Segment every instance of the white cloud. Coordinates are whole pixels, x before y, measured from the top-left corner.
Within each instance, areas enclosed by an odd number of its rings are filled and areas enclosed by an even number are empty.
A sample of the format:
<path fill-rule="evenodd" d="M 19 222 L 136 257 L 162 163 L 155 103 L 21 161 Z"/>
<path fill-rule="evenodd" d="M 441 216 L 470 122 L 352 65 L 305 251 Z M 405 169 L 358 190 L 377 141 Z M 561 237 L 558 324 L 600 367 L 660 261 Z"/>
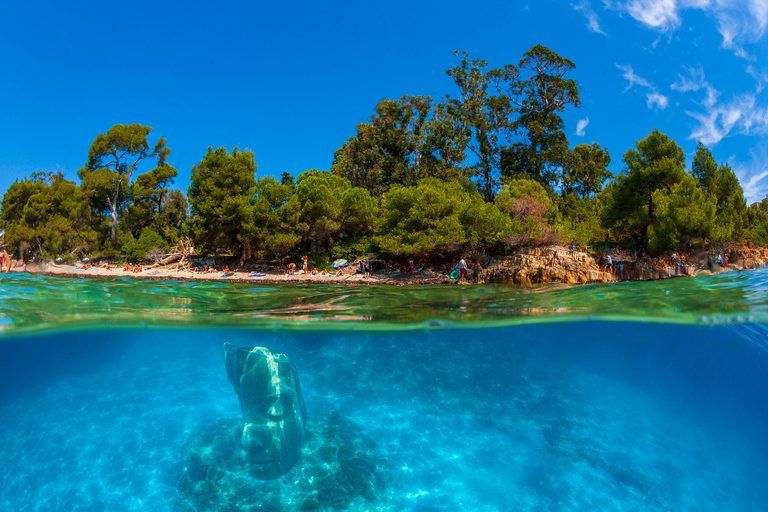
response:
<path fill-rule="evenodd" d="M 657 92 L 651 92 L 646 95 L 647 99 L 647 104 L 648 108 L 653 108 L 654 103 L 659 109 L 664 110 L 668 105 L 669 101 L 667 97 Z"/>
<path fill-rule="evenodd" d="M 701 89 L 705 89 L 707 93 L 707 97 L 703 100 L 703 104 L 707 107 L 711 107 L 715 104 L 720 93 L 705 80 L 703 68 L 700 67 L 697 69 L 690 67 L 687 70 L 691 77 L 686 77 L 678 72 L 678 81 L 671 85 L 671 89 L 681 92 L 698 91 Z"/>
<path fill-rule="evenodd" d="M 768 0 L 627 0 L 623 1 L 603 0 L 605 9 L 626 13 L 646 27 L 664 33 L 670 34 L 681 27 L 683 22 L 682 11 L 689 10 L 702 10 L 714 20 L 723 39 L 720 47 L 733 51 L 736 56 L 750 60 L 755 58 L 746 50 L 745 45 L 759 43 L 768 28 Z M 655 49 L 658 39 L 652 45 Z"/>
<path fill-rule="evenodd" d="M 744 135 L 756 135 L 768 133 L 768 107 L 757 106 L 754 94 L 746 93 L 736 98 L 728 104 L 709 107 L 705 113 L 687 111 L 686 113 L 698 121 L 699 125 L 694 129 L 689 137 L 708 145 L 715 144 L 733 132 Z"/>
<path fill-rule="evenodd" d="M 749 10 L 758 25 L 760 36 L 763 33 L 768 25 L 768 0 L 751 0 L 749 3 Z"/>
<path fill-rule="evenodd" d="M 585 136 L 585 129 L 588 125 L 589 123 L 589 119 L 588 117 L 584 119 L 582 119 L 577 122 L 576 135 L 581 137 Z"/>
<path fill-rule="evenodd" d="M 763 90 L 768 82 L 768 73 L 764 72 L 760 72 L 756 71 L 752 65 L 747 66 L 745 71 L 756 81 L 757 87 L 756 94 L 760 94 Z"/>
<path fill-rule="evenodd" d="M 583 13 L 588 20 L 587 26 L 589 30 L 599 34 L 606 35 L 604 31 L 600 27 L 598 18 L 596 13 L 592 9 L 591 4 L 589 0 L 582 0 L 578 5 L 570 4 L 574 9 Z"/>
<path fill-rule="evenodd" d="M 735 157 L 731 157 L 728 162 L 738 179 L 743 189 L 745 198 L 748 204 L 758 202 L 768 196 L 768 149 L 764 146 L 750 152 L 751 162 L 747 163 L 736 162 Z"/>
<path fill-rule="evenodd" d="M 664 110 L 669 105 L 669 98 L 659 92 L 653 83 L 635 74 L 633 68 L 629 64 L 624 66 L 617 64 L 616 66 L 623 71 L 623 76 L 629 83 L 623 92 L 625 92 L 632 88 L 635 84 L 650 89 L 650 92 L 646 94 L 646 103 L 649 108 L 654 108 L 654 104 L 657 109 Z"/>
<path fill-rule="evenodd" d="M 623 77 L 630 82 L 624 90 L 625 92 L 630 89 L 636 84 L 643 87 L 653 88 L 653 85 L 651 83 L 635 74 L 632 66 L 628 64 L 623 66 L 617 63 L 616 66 L 623 71 Z"/>
<path fill-rule="evenodd" d="M 651 28 L 667 32 L 673 31 L 679 27 L 682 21 L 678 15 L 677 0 L 630 0 L 626 5 L 626 10 L 633 18 Z"/>

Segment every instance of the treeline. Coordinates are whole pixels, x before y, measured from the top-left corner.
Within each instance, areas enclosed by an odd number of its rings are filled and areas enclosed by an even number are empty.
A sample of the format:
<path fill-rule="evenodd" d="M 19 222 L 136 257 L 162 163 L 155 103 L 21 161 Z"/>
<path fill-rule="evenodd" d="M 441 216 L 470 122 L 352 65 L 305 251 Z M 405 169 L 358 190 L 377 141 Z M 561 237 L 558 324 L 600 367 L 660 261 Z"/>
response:
<path fill-rule="evenodd" d="M 6 243 L 17 254 L 35 253 L 52 258 L 69 255 L 124 259 L 157 259 L 182 240 L 191 240 L 198 254 L 232 254 L 244 260 L 310 253 L 319 261 L 371 253 L 448 256 L 461 252 L 505 253 L 522 246 L 562 243 L 586 247 L 608 243 L 655 252 L 713 247 L 746 240 L 761 246 L 768 242 L 768 201 L 747 208 L 739 182 L 729 166 L 717 163 L 708 149 L 699 143 L 689 170 L 682 148 L 656 129 L 623 154 L 624 171 L 615 178 L 607 169 L 612 158 L 599 144 L 570 147 L 561 115 L 567 107 L 580 105 L 578 82 L 567 76 L 576 66 L 543 46 L 535 46 L 517 64 L 489 70 L 487 63 L 457 52 L 458 66 L 446 71 L 456 84 L 456 92 L 437 101 L 427 96 L 411 96 L 379 102 L 373 115 L 335 152 L 331 171 L 308 170 L 299 174 L 257 178 L 255 155 L 249 150 L 210 149 L 192 169 L 187 195 L 170 188 L 178 171 L 166 162 L 170 152 L 165 139 L 149 144 L 150 126 L 118 124 L 93 140 L 85 166 L 78 171 L 80 185 L 64 179 L 62 173 L 39 173 L 13 184 L 4 196 L 0 212 Z M 135 176 L 141 161 L 155 161 L 152 171 Z"/>

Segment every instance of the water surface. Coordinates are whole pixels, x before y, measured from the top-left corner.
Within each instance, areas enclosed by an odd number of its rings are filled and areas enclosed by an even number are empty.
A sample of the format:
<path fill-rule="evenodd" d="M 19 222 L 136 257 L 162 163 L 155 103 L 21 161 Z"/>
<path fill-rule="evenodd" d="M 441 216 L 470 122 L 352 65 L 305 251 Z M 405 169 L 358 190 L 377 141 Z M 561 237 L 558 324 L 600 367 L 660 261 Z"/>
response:
<path fill-rule="evenodd" d="M 503 286 L 396 288 L 293 286 L 264 287 L 231 284 L 72 280 L 19 275 L 0 277 L 0 511 L 177 511 L 176 482 L 189 440 L 221 418 L 238 417 L 240 407 L 223 369 L 222 343 L 269 346 L 288 354 L 297 367 L 310 417 L 334 410 L 351 419 L 374 443 L 397 483 L 389 503 L 353 502 L 349 510 L 394 510 L 393 502 L 407 511 L 617 510 L 761 511 L 768 498 L 768 330 L 766 326 L 766 271 L 747 273 L 646 283 L 527 289 Z M 285 478 L 301 478 L 293 469 Z"/>

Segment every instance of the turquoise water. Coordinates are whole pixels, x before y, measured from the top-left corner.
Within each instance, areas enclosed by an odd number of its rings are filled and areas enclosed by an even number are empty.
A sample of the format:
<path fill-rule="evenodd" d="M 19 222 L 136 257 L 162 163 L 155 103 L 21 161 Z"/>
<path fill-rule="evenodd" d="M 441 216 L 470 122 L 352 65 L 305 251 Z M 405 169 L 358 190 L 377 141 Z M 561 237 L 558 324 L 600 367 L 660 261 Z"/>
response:
<path fill-rule="evenodd" d="M 346 510 L 466 511 L 615 510 L 763 511 L 768 500 L 768 270 L 656 282 L 572 287 L 515 288 L 510 286 L 397 288 L 393 287 L 263 286 L 209 283 L 73 280 L 24 275 L 0 276 L 0 511 L 190 511 L 178 490 L 190 442 L 219 421 L 240 417 L 238 402 L 224 371 L 222 344 L 265 345 L 286 353 L 297 367 L 310 419 L 337 411 L 371 442 L 369 450 L 392 480 L 371 499 L 356 497 Z M 297 502 L 257 506 L 257 494 L 242 494 L 233 510 L 301 510 Z M 280 480 L 263 485 L 285 489 L 307 478 L 300 462 Z"/>

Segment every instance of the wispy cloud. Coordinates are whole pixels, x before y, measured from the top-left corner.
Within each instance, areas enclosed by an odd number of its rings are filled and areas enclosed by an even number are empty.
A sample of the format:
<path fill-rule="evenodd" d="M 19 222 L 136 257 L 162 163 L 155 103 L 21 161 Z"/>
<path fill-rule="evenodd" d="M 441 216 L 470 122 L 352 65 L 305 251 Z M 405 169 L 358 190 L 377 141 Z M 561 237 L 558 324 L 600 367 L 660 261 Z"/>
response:
<path fill-rule="evenodd" d="M 654 84 L 634 73 L 633 68 L 629 64 L 621 66 L 617 62 L 616 66 L 623 71 L 623 77 L 629 82 L 627 86 L 624 90 L 625 93 L 635 85 L 650 89 L 650 92 L 646 94 L 646 101 L 648 108 L 654 108 L 654 104 L 659 109 L 663 110 L 669 105 L 669 98 L 658 92 L 658 91 Z"/>
<path fill-rule="evenodd" d="M 589 119 L 587 116 L 587 118 L 579 120 L 577 123 L 576 131 L 576 135 L 581 137 L 585 136 L 585 129 L 588 125 L 589 123 Z"/>
<path fill-rule="evenodd" d="M 656 105 L 658 109 L 663 110 L 668 106 L 669 98 L 657 92 L 651 92 L 646 95 L 648 108 L 653 108 L 654 105 Z"/>
<path fill-rule="evenodd" d="M 734 133 L 745 135 L 758 135 L 768 133 L 768 107 L 762 107 L 757 104 L 755 95 L 751 93 L 745 93 L 726 104 L 712 106 L 704 112 L 696 112 L 686 111 L 687 114 L 697 120 L 699 124 L 692 132 L 688 139 L 694 139 L 708 145 L 716 144 L 724 138 Z"/>
<path fill-rule="evenodd" d="M 593 10 L 591 4 L 590 0 L 582 0 L 578 5 L 570 4 L 576 10 L 582 12 L 587 19 L 587 26 L 590 31 L 594 32 L 599 34 L 606 35 L 604 31 L 601 29 L 597 15 Z"/>
<path fill-rule="evenodd" d="M 755 58 L 744 48 L 747 44 L 759 42 L 768 27 L 768 0 L 603 0 L 605 9 L 626 13 L 643 25 L 658 32 L 670 34 L 681 27 L 683 23 L 682 12 L 686 10 L 700 10 L 705 12 L 715 21 L 717 28 L 723 39 L 721 44 L 722 48 L 733 51 L 735 55 L 750 60 Z M 658 39 L 653 44 L 654 48 Z"/>
<path fill-rule="evenodd" d="M 681 24 L 681 20 L 678 14 L 678 4 L 677 0 L 631 0 L 625 4 L 626 11 L 636 20 L 651 28 L 666 32 L 671 32 L 678 28 Z"/>
<path fill-rule="evenodd" d="M 738 162 L 734 156 L 728 159 L 728 163 L 731 167 L 736 175 L 743 189 L 747 204 L 751 204 L 760 201 L 768 196 L 768 148 L 764 146 L 750 151 L 751 161 L 746 163 Z"/>
<path fill-rule="evenodd" d="M 702 89 L 706 89 L 707 95 L 703 102 L 706 107 L 712 107 L 716 102 L 720 92 L 708 83 L 705 79 L 703 68 L 698 68 L 686 67 L 689 76 L 684 76 L 678 72 L 678 80 L 670 86 L 672 89 L 680 92 L 687 92 L 691 91 L 696 92 Z"/>
<path fill-rule="evenodd" d="M 620 65 L 616 62 L 616 66 L 623 71 L 623 77 L 629 82 L 627 86 L 624 90 L 625 92 L 632 88 L 636 84 L 640 86 L 646 87 L 653 88 L 652 84 L 643 78 L 635 74 L 633 69 L 631 65 Z"/>

